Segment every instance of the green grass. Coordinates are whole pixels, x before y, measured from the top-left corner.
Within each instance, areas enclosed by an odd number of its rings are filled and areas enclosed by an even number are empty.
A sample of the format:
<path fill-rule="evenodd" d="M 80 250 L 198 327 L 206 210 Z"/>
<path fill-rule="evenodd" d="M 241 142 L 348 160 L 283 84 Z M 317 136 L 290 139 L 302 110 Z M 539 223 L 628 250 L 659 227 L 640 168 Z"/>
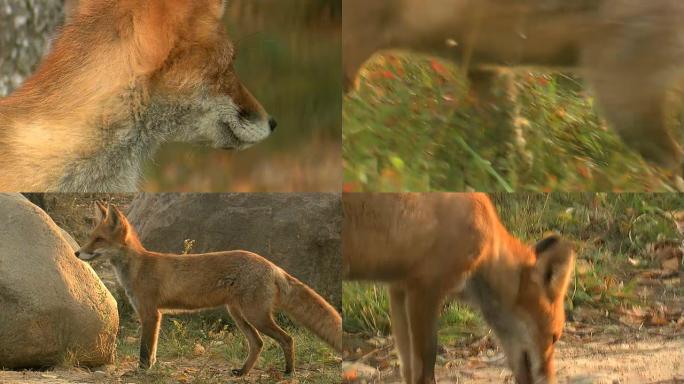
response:
<path fill-rule="evenodd" d="M 641 269 L 655 266 L 646 251 L 647 245 L 657 241 L 681 238 L 669 213 L 684 208 L 684 194 L 555 193 L 551 194 L 521 193 L 516 194 L 500 193 L 492 196 L 502 221 L 511 233 L 531 245 L 549 233 L 556 232 L 574 242 L 579 262 L 589 267 L 580 274 L 576 272 L 566 299 L 566 309 L 571 310 L 577 306 L 588 306 L 609 310 L 636 305 L 650 306 L 653 298 L 639 297 L 635 292 L 637 280 L 634 275 Z M 389 308 L 386 290 L 382 285 L 354 283 L 343 283 L 344 330 L 348 332 L 370 335 L 389 335 L 390 325 Z M 485 325 L 478 315 L 466 307 L 451 303 L 445 307 L 440 322 L 440 340 L 445 341 L 471 334 L 480 334 L 486 331 Z M 639 267 L 629 263 L 628 258 L 640 261 Z"/>
<path fill-rule="evenodd" d="M 166 316 L 162 323 L 158 344 L 157 363 L 150 371 L 136 373 L 143 381 L 164 383 L 179 380 L 188 367 L 195 368 L 186 375 L 189 383 L 222 383 L 229 379 L 247 382 L 277 382 L 283 379 L 282 373 L 285 363 L 282 351 L 276 342 L 264 335 L 264 348 L 254 370 L 242 380 L 231 377 L 230 369 L 241 367 L 248 351 L 247 341 L 229 318 L 215 311 L 200 315 Z M 302 383 L 339 383 L 339 359 L 331 349 L 309 331 L 296 326 L 280 315 L 277 322 L 295 339 L 295 374 L 291 377 Z M 117 364 L 133 361 L 137 367 L 140 342 L 140 326 L 134 318 L 127 317 L 121 327 L 117 342 Z M 195 355 L 195 344 L 201 345 L 205 350 L 201 355 Z"/>
<path fill-rule="evenodd" d="M 381 285 L 350 282 L 352 283 L 343 283 L 343 326 L 346 331 L 353 332 L 365 331 L 370 333 L 377 332 L 388 335 L 390 327 L 389 302 L 387 291 Z"/>
<path fill-rule="evenodd" d="M 391 326 L 390 321 L 388 295 L 386 289 L 380 285 L 354 282 L 344 282 L 343 287 L 343 328 L 347 332 L 364 334 L 368 336 L 381 335 L 389 335 Z M 467 307 L 454 302 L 444 306 L 440 321 L 440 340 L 447 343 L 452 340 L 467 334 L 479 333 L 482 329 L 482 322 L 478 315 Z"/>
<path fill-rule="evenodd" d="M 493 107 L 474 98 L 460 69 L 451 63 L 414 55 L 396 53 L 377 57 L 362 70 L 359 88 L 345 97 L 343 109 L 343 146 L 345 189 L 349 191 L 417 191 L 444 190 L 463 191 L 471 189 L 482 191 L 667 191 L 675 189 L 668 173 L 649 166 L 635 153 L 628 149 L 597 115 L 593 101 L 578 78 L 518 70 L 513 73 L 515 86 L 510 91 L 504 87 L 506 76 L 502 75 L 498 80 L 502 86 L 494 89 L 500 102 Z M 512 104 L 510 94 L 517 94 L 516 103 Z"/>

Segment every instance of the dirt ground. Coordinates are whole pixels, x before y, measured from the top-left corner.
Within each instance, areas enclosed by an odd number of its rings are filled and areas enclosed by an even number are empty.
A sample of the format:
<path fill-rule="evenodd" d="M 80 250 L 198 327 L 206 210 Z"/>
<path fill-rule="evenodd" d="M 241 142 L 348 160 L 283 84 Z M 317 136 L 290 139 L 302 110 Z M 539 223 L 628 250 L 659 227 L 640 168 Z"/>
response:
<path fill-rule="evenodd" d="M 557 346 L 555 360 L 558 384 L 684 384 L 684 300 L 681 289 L 682 276 L 658 270 L 645 270 L 633 274 L 639 279 L 636 290 L 645 299 L 646 306 L 637 305 L 608 309 L 599 305 L 577 307 L 570 311 L 563 335 Z M 438 353 L 436 375 L 439 383 L 496 383 L 515 384 L 503 353 L 497 345 L 494 336 L 485 329 L 484 333 L 459 336 L 447 345 L 441 344 Z M 391 337 L 366 339 L 352 335 L 345 340 L 351 353 L 346 356 L 343 365 L 343 376 L 347 383 L 372 383 L 401 384 L 399 365 Z"/>
<path fill-rule="evenodd" d="M 141 383 L 227 383 L 271 383 L 290 384 L 311 383 L 316 381 L 311 379 L 315 372 L 304 367 L 295 372 L 294 376 L 286 377 L 279 371 L 265 371 L 256 367 L 245 377 L 234 377 L 231 373 L 231 367 L 224 361 L 214 358 L 200 358 L 190 359 L 183 358 L 172 361 L 158 362 L 158 366 L 149 372 L 143 372 L 136 369 L 137 361 L 130 359 L 117 365 L 102 367 L 91 370 L 72 368 L 58 368 L 47 371 L 0 371 L 0 384 L 59 384 L 122 383 L 126 384 Z"/>
<path fill-rule="evenodd" d="M 647 384 L 666 383 L 679 384 L 684 383 L 684 335 L 671 335 L 651 334 L 647 332 L 631 332 L 627 336 L 624 329 L 617 335 L 604 335 L 592 336 L 589 328 L 568 331 L 557 347 L 555 360 L 559 384 Z M 441 383 L 500 383 L 513 384 L 514 381 L 508 368 L 503 353 L 495 349 L 488 349 L 483 353 L 476 356 L 465 356 L 464 348 L 442 347 L 438 357 L 437 380 Z M 366 366 L 367 372 L 359 374 L 359 379 L 352 382 L 364 382 L 394 384 L 401 384 L 395 353 L 390 342 L 384 347 L 368 354 L 363 360 L 376 368 Z M 488 336 L 475 343 L 492 343 Z M 360 368 L 345 364 L 344 371 Z M 376 364 L 383 359 L 384 364 Z M 568 324 L 571 329 L 575 324 Z"/>
<path fill-rule="evenodd" d="M 558 384 L 684 384 L 684 335 L 654 334 L 648 331 L 630 331 L 628 336 L 623 330 L 613 329 L 620 335 L 591 335 L 592 330 L 585 327 L 573 329 L 576 324 L 568 324 L 570 329 L 559 344 L 556 357 Z M 170 382 L 168 376 L 162 381 L 154 374 L 145 374 L 136 370 L 134 360 L 114 367 L 104 367 L 91 371 L 76 369 L 59 369 L 42 372 L 24 372 L 0 371 L 0 384 L 122 383 Z M 445 347 L 440 352 L 437 377 L 439 383 L 503 383 L 514 384 L 502 353 L 492 350 L 481 355 L 469 357 L 464 356 L 464 348 Z M 278 372 L 267 372 L 256 369 L 245 379 L 231 377 L 230 368 L 218 360 L 200 358 L 161 363 L 161 370 L 172 369 L 176 372 L 171 382 L 180 383 L 193 383 L 199 376 L 219 379 L 223 382 L 243 382 L 254 383 L 261 382 L 296 383 L 305 382 L 309 372 L 301 369 L 291 378 L 280 377 Z M 384 360 L 386 356 L 390 361 L 377 377 L 356 381 L 373 383 L 400 384 L 396 361 L 390 341 L 386 346 L 375 350 L 373 356 L 367 355 L 366 362 Z M 490 343 L 490 340 L 479 340 L 475 343 Z"/>

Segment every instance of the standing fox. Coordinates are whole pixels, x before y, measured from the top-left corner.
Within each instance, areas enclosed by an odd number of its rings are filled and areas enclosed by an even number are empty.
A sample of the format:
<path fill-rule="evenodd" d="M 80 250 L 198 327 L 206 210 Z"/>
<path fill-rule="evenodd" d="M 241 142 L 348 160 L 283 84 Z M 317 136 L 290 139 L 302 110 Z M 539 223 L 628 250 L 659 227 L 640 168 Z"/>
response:
<path fill-rule="evenodd" d="M 594 90 L 597 102 L 605 116 L 626 143 L 641 153 L 644 158 L 662 166 L 673 167 L 680 165 L 684 153 L 678 140 L 681 132 L 671 130 L 682 106 L 678 97 L 684 81 L 684 2 L 680 0 L 394 0 L 383 1 L 343 0 L 343 63 L 347 87 L 352 83 L 360 66 L 375 52 L 390 49 L 407 49 L 458 60 L 469 70 L 473 80 L 488 81 L 491 77 L 483 76 L 483 65 L 536 65 L 567 68 L 579 68 Z M 489 88 L 480 84 L 473 84 L 478 89 Z"/>
<path fill-rule="evenodd" d="M 344 194 L 343 199 L 344 216 L 343 237 L 343 270 L 346 279 L 379 281 L 389 284 L 392 327 L 400 358 L 403 378 L 409 384 L 435 383 L 434 366 L 436 358 L 438 317 L 445 298 L 454 295 L 479 309 L 500 340 L 517 382 L 521 384 L 554 383 L 555 379 L 553 364 L 554 343 L 560 338 L 564 322 L 564 299 L 575 258 L 571 245 L 557 236 L 547 237 L 531 249 L 510 235 L 499 220 L 494 207 L 486 194 Z"/>
<path fill-rule="evenodd" d="M 214 147 L 228 149 L 246 148 L 268 137 L 277 125 L 239 80 L 233 67 L 235 50 L 221 22 L 224 9 L 224 0 L 82 0 L 70 3 L 71 13 L 52 49 L 34 75 L 12 95 L 0 101 L 0 191 L 37 191 L 108 192 L 137 190 L 142 164 L 166 141 L 211 142 Z"/>
<path fill-rule="evenodd" d="M 263 342 L 258 332 L 264 333 L 279 343 L 285 356 L 285 373 L 294 372 L 294 340 L 275 323 L 271 313 L 276 307 L 284 310 L 338 351 L 341 349 L 341 317 L 332 306 L 310 288 L 261 256 L 245 251 L 232 251 L 191 255 L 175 255 L 150 252 L 143 247 L 134 230 L 122 213 L 115 206 L 106 207 L 97 202 L 99 222 L 85 246 L 75 253 L 81 260 L 92 260 L 98 257 L 103 257 L 109 260 L 142 324 L 140 355 L 140 367 L 146 369 L 153 365 L 156 359 L 157 341 L 162 314 L 177 311 L 192 311 L 222 306 L 226 306 L 236 324 L 248 340 L 249 354 L 242 368 L 233 370 L 234 375 L 245 375 L 251 370 L 260 354 Z"/>

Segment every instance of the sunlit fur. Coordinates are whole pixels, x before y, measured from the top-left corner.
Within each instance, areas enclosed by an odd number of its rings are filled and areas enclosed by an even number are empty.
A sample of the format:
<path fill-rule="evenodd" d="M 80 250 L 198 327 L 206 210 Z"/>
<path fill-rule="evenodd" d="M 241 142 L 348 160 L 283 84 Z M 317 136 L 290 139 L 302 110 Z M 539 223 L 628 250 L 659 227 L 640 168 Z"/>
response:
<path fill-rule="evenodd" d="M 560 337 L 564 323 L 564 299 L 574 262 L 574 253 L 569 243 L 554 235 L 543 240 L 533 249 L 512 236 L 501 223 L 489 198 L 482 194 L 435 193 L 427 194 L 365 194 L 344 194 L 343 261 L 343 272 L 348 279 L 381 281 L 389 285 L 393 333 L 401 361 L 402 375 L 408 384 L 434 383 L 434 365 L 436 360 L 438 317 L 445 299 L 456 297 L 480 310 L 500 341 L 517 382 L 521 384 L 546 384 L 555 382 L 553 363 L 554 342 Z"/>
<path fill-rule="evenodd" d="M 294 369 L 294 340 L 274 322 L 272 315 L 277 308 L 283 310 L 334 348 L 340 351 L 342 338 L 341 318 L 337 311 L 312 289 L 263 257 L 247 251 L 231 251 L 199 254 L 179 255 L 150 252 L 144 248 L 126 217 L 114 206 L 107 207 L 97 203 L 98 223 L 87 242 L 76 254 L 82 260 L 107 259 L 113 267 L 119 284 L 123 287 L 130 302 L 140 319 L 142 326 L 140 364 L 141 368 L 148 368 L 155 363 L 160 322 L 163 313 L 193 311 L 225 306 L 248 341 L 249 354 L 242 367 L 232 371 L 237 375 L 247 374 L 257 361 L 263 346 L 260 332 L 274 339 L 282 348 L 285 358 L 285 373 L 291 373 Z"/>
<path fill-rule="evenodd" d="M 0 191 L 137 191 L 142 166 L 162 143 L 169 141 L 206 142 L 217 148 L 243 149 L 270 136 L 269 116 L 239 80 L 233 68 L 234 48 L 221 22 L 224 7 L 223 0 L 81 0 L 69 16 L 52 49 L 33 76 L 17 91 L 0 102 Z"/>

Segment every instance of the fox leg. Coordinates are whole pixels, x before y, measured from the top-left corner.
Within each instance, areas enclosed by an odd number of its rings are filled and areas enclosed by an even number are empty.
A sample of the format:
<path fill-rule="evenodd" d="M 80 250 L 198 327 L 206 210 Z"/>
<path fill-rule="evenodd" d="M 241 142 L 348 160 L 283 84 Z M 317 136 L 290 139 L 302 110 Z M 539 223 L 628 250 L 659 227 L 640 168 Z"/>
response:
<path fill-rule="evenodd" d="M 286 375 L 292 373 L 294 368 L 294 339 L 276 324 L 270 312 L 262 312 L 254 314 L 245 312 L 245 314 L 250 323 L 256 327 L 258 331 L 270 337 L 279 343 L 282 349 L 284 354 L 286 364 L 285 371 Z"/>
<path fill-rule="evenodd" d="M 467 73 L 470 85 L 470 91 L 476 98 L 478 108 L 482 113 L 486 129 L 503 144 L 496 149 L 495 158 L 506 158 L 510 156 L 515 156 L 530 163 L 531 159 L 524 145 L 524 140 L 517 140 L 518 136 L 526 134 L 515 127 L 515 121 L 520 115 L 520 109 L 518 101 L 518 94 L 514 76 L 512 71 L 507 69 L 488 69 L 475 67 L 470 69 Z M 511 150 L 515 151 L 512 155 Z"/>
<path fill-rule="evenodd" d="M 412 381 L 411 352 L 411 343 L 406 302 L 406 291 L 404 287 L 397 285 L 392 285 L 389 289 L 390 297 L 391 323 L 392 330 L 399 355 L 401 364 L 401 370 L 403 379 L 407 382 Z"/>
<path fill-rule="evenodd" d="M 255 327 L 246 320 L 239 308 L 229 306 L 228 311 L 238 327 L 247 339 L 249 347 L 249 353 L 247 358 L 244 363 L 242 368 L 238 369 L 233 369 L 232 372 L 235 376 L 242 376 L 248 373 L 253 367 L 260 354 L 263 347 L 263 341 Z"/>
<path fill-rule="evenodd" d="M 158 337 L 160 327 L 160 323 L 162 315 L 157 309 L 151 309 L 149 310 L 140 311 L 140 315 L 142 327 L 142 333 L 140 351 L 140 357 L 139 366 L 143 369 L 149 369 L 156 361 L 156 356 Z"/>
<path fill-rule="evenodd" d="M 639 75 L 632 75 L 629 81 L 621 78 L 603 79 L 594 82 L 598 101 L 605 114 L 625 143 L 635 149 L 646 159 L 664 167 L 673 168 L 680 164 L 682 157 L 682 150 L 672 131 L 672 116 L 668 116 L 668 98 L 666 89 L 659 90 L 653 89 L 654 85 Z M 602 77 L 613 77 L 605 73 Z M 630 88 L 624 83 L 631 84 Z"/>
<path fill-rule="evenodd" d="M 682 76 L 675 67 L 665 67 L 654 64 L 658 62 L 665 63 L 679 62 L 680 58 L 672 58 L 671 53 L 677 49 L 663 51 L 656 56 L 645 54 L 641 46 L 626 45 L 622 42 L 614 46 L 622 48 L 618 54 L 605 55 L 605 46 L 610 46 L 614 42 L 608 42 L 589 50 L 586 55 L 587 77 L 595 91 L 597 103 L 610 123 L 626 144 L 635 149 L 646 159 L 661 166 L 674 169 L 681 164 L 683 153 L 682 148 L 676 138 L 680 136 L 680 132 L 672 132 L 679 129 L 676 114 L 681 107 L 677 95 L 676 88 L 681 86 Z M 645 45 L 640 39 L 639 44 Z"/>
<path fill-rule="evenodd" d="M 441 292 L 438 287 L 421 286 L 419 283 L 407 290 L 407 306 L 409 317 L 409 325 L 411 338 L 412 384 L 431 384 L 435 383 L 434 368 L 436 360 L 437 348 L 437 337 L 438 319 L 441 297 L 437 292 Z"/>

